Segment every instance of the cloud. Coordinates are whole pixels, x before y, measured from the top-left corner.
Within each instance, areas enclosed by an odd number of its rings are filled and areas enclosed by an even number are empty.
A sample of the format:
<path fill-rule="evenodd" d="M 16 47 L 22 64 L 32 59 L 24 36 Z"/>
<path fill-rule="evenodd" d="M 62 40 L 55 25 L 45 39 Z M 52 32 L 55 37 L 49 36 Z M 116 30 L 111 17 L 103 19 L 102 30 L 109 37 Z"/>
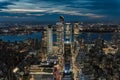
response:
<path fill-rule="evenodd" d="M 4 12 L 16 13 L 31 13 L 37 12 L 41 13 L 40 12 L 46 13 L 50 14 L 48 13 L 64 14 L 78 16 L 84 16 L 89 17 L 100 18 L 104 16 L 96 14 L 92 11 L 93 12 L 88 12 L 91 10 L 86 10 L 86 8 L 84 7 L 80 8 L 81 5 L 84 6 L 83 4 L 87 4 L 88 5 L 90 1 L 86 0 L 80 0 L 82 1 L 77 0 L 76 2 L 73 0 L 70 1 L 66 0 L 63 1 L 59 0 L 60 1 L 56 0 L 58 1 L 54 0 L 45 0 L 47 1 L 43 0 L 39 0 L 35 1 L 29 0 L 16 0 L 12 1 L 12 4 L 8 5 L 6 5 L 7 8 L 0 9 Z M 39 16 L 41 16 L 41 14 L 35 14 L 33 15 Z M 32 17 L 33 14 L 31 14 Z M 8 1 L 10 0 L 5 0 Z M 0 0 L 2 1 L 4 0 Z M 75 5 L 77 6 L 74 6 Z"/>
<path fill-rule="evenodd" d="M 45 12 L 46 10 L 33 9 L 2 9 L 3 12 L 11 12 L 15 13 L 13 12 L 17 13 L 21 13 L 32 12 Z"/>
<path fill-rule="evenodd" d="M 46 14 L 31 14 L 29 13 L 25 15 L 30 16 L 42 16 Z"/>
<path fill-rule="evenodd" d="M 0 0 L 0 2 L 9 1 L 7 0 Z"/>
<path fill-rule="evenodd" d="M 28 18 L 24 16 L 25 17 L 17 16 L 0 16 L 2 18 L 17 18 L 15 19 L 20 18 Z"/>
<path fill-rule="evenodd" d="M 96 18 L 101 18 L 106 16 L 103 16 L 90 13 L 81 13 L 78 11 L 72 11 L 60 10 L 54 10 L 49 13 L 55 13 L 68 14 L 66 15 L 70 14 L 68 15 L 79 16 L 83 16 Z"/>
<path fill-rule="evenodd" d="M 9 2 L 0 2 L 0 9 L 4 9 L 2 8 L 7 9 L 9 8 L 6 6 L 11 5 L 15 5 L 13 3 Z"/>
<path fill-rule="evenodd" d="M 80 18 L 80 17 L 91 18 L 91 19 L 96 18 L 96 19 L 101 18 L 99 19 L 113 16 L 118 16 L 119 12 L 120 14 L 120 8 L 119 10 L 120 5 L 120 1 L 118 0 L 108 0 L 110 1 L 106 0 L 0 0 L 0 13 L 2 12 L 11 13 L 9 14 L 14 14 L 15 16 L 19 16 L 21 14 L 25 16 L 33 16 L 31 17 L 40 16 L 46 15 L 48 17 L 47 15 L 56 14 L 56 15 L 60 15 L 64 14 L 66 15 L 73 16 L 77 17 L 76 16 Z M 2 3 L 2 7 L 1 5 Z"/>

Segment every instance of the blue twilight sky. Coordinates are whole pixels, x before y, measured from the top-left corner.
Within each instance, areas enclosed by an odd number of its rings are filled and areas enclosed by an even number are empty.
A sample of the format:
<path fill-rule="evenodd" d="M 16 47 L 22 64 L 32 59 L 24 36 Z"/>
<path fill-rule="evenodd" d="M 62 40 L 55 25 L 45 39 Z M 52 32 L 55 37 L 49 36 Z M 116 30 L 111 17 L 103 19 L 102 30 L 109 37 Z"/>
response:
<path fill-rule="evenodd" d="M 66 21 L 120 21 L 120 0 L 0 0 L 0 21 L 57 21 L 59 17 L 59 15 L 63 15 L 64 16 Z"/>

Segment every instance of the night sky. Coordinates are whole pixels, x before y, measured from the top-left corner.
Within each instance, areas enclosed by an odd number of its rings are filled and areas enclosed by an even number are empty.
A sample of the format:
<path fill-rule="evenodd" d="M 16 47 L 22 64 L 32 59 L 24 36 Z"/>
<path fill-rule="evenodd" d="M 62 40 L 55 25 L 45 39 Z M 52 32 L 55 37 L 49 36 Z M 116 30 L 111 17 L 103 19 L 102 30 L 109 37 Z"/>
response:
<path fill-rule="evenodd" d="M 118 21 L 119 23 L 120 19 L 120 0 L 0 0 L 0 21 L 34 21 L 57 21 L 60 15 L 62 15 L 64 16 L 66 21 L 100 21 L 109 21 L 113 22 Z"/>

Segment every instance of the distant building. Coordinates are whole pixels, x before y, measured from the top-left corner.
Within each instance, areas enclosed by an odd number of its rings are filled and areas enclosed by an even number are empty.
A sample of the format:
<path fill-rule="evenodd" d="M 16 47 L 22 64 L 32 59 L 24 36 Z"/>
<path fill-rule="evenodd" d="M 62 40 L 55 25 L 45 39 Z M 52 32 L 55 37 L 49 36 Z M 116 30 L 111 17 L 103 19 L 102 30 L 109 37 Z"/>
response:
<path fill-rule="evenodd" d="M 79 23 L 75 23 L 74 26 L 74 33 L 75 35 L 79 35 Z"/>
<path fill-rule="evenodd" d="M 79 51 L 76 58 L 76 63 L 79 64 L 82 62 L 86 53 L 85 49 L 79 49 Z"/>
<path fill-rule="evenodd" d="M 50 55 L 49 57 L 48 55 L 47 61 L 51 62 L 49 63 L 57 64 L 58 62 L 58 56 L 54 56 Z"/>
<path fill-rule="evenodd" d="M 64 37 L 64 42 L 70 42 L 71 44 L 72 40 L 72 25 L 71 27 L 70 23 L 66 23 L 64 29 L 64 35 L 65 39 Z"/>
<path fill-rule="evenodd" d="M 118 49 L 116 46 L 115 47 L 110 46 L 106 48 L 103 48 L 103 51 L 105 54 L 108 54 L 108 53 L 114 54 L 117 53 Z M 116 47 L 116 48 L 115 48 Z"/>
<path fill-rule="evenodd" d="M 64 35 L 64 23 L 63 25 L 64 21 L 64 17 L 62 16 L 60 16 L 60 21 L 56 23 L 57 29 L 56 28 L 57 32 L 57 43 L 59 50 L 58 49 L 58 54 L 62 54 L 63 52 L 63 47 Z"/>
<path fill-rule="evenodd" d="M 91 42 L 90 37 L 90 33 L 88 33 L 88 40 L 87 47 L 87 51 L 88 53 L 91 48 Z"/>
<path fill-rule="evenodd" d="M 118 52 L 120 52 L 120 42 L 119 40 L 118 47 Z"/>
<path fill-rule="evenodd" d="M 47 53 L 49 54 L 53 54 L 53 37 L 52 26 L 50 24 L 47 29 Z"/>

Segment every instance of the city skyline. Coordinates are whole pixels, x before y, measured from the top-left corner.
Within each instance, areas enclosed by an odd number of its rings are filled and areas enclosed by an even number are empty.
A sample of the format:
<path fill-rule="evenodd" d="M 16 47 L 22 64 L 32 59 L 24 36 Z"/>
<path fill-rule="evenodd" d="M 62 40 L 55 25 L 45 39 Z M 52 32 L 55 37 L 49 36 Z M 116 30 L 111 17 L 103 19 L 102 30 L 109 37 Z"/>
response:
<path fill-rule="evenodd" d="M 120 20 L 120 1 L 118 0 L 103 0 L 105 1 L 97 0 L 63 0 L 65 1 L 59 0 L 35 0 L 37 1 L 31 0 L 0 0 L 0 17 L 1 17 L 0 21 L 52 21 L 54 22 L 59 19 L 57 19 L 59 15 L 61 15 L 65 16 L 67 22 L 68 21 L 96 21 L 100 22 L 104 21 L 113 22 L 119 22 Z"/>

